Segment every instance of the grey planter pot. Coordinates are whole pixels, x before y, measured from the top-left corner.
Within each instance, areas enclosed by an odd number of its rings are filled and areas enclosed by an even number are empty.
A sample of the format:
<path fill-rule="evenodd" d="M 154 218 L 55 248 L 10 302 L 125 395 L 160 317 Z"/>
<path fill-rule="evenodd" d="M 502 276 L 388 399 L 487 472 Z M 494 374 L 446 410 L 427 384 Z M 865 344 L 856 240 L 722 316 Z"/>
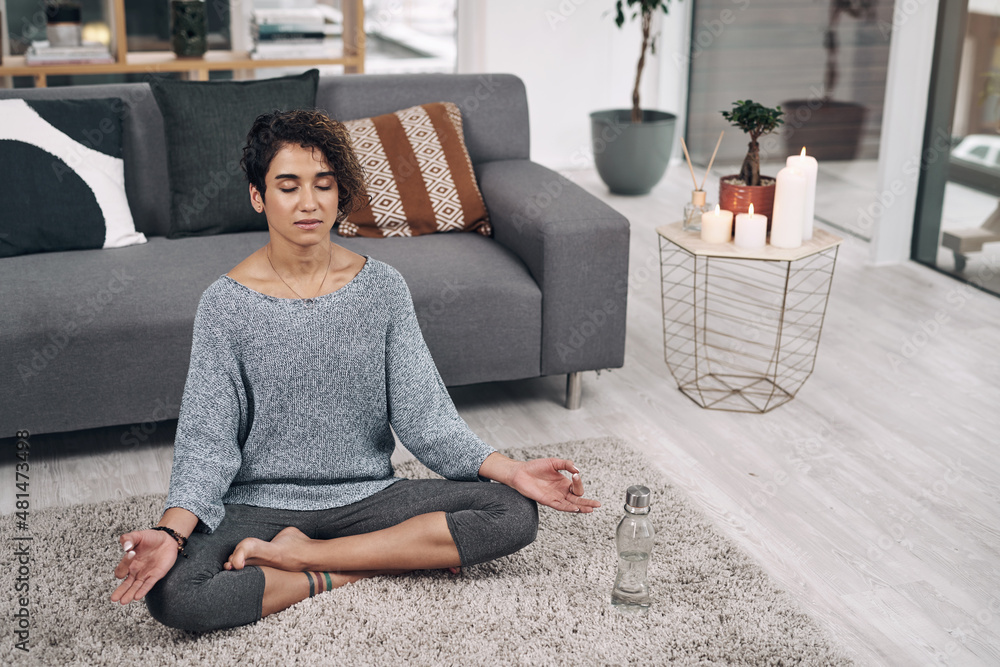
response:
<path fill-rule="evenodd" d="M 672 151 L 677 117 L 671 113 L 654 110 L 643 110 L 643 123 L 631 124 L 631 110 L 626 108 L 591 112 L 592 142 L 596 167 L 602 179 L 613 193 L 627 195 L 645 195 L 660 181 L 666 170 Z"/>

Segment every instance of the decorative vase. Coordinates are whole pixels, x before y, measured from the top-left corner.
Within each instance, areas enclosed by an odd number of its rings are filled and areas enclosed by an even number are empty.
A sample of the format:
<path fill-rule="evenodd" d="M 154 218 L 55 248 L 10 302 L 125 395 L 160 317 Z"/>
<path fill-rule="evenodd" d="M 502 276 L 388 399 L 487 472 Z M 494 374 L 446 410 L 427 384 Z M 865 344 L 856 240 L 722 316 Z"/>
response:
<path fill-rule="evenodd" d="M 592 144 L 596 168 L 600 176 L 613 194 L 638 195 L 647 194 L 661 179 L 667 168 L 672 152 L 677 117 L 671 113 L 655 110 L 642 110 L 642 123 L 631 123 L 631 109 L 615 109 L 591 112 Z"/>
<path fill-rule="evenodd" d="M 785 122 L 782 134 L 787 155 L 797 155 L 803 146 L 807 147 L 808 153 L 820 160 L 853 160 L 859 156 L 861 136 L 867 111 L 866 107 L 857 103 L 818 99 L 806 100 L 792 100 L 781 103 L 785 113 Z"/>
<path fill-rule="evenodd" d="M 739 174 L 734 174 L 720 178 L 719 205 L 721 209 L 731 211 L 735 214 L 748 213 L 750 203 L 754 205 L 754 213 L 767 216 L 769 229 L 773 210 L 775 191 L 775 178 L 767 176 L 761 176 L 762 186 L 743 186 Z M 731 180 L 740 181 L 738 183 L 727 182 Z"/>
<path fill-rule="evenodd" d="M 78 47 L 82 45 L 81 32 L 82 27 L 81 16 L 82 10 L 79 2 L 62 2 L 48 7 L 46 13 L 46 36 L 51 47 Z"/>
<path fill-rule="evenodd" d="M 179 57 L 202 57 L 207 49 L 207 18 L 204 0 L 171 0 L 171 10 L 170 14 L 172 45 L 173 52 Z"/>

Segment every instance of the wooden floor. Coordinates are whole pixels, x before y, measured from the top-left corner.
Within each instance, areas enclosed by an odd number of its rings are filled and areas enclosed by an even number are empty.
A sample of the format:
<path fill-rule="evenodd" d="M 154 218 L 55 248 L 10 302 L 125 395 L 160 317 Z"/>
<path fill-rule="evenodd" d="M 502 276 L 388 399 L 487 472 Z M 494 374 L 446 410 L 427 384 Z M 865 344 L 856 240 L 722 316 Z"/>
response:
<path fill-rule="evenodd" d="M 583 407 L 573 412 L 563 408 L 565 377 L 452 388 L 461 416 L 489 443 L 500 448 L 609 435 L 620 436 L 645 452 L 730 537 L 741 545 L 863 664 L 916 665 L 1000 665 L 1000 300 L 913 263 L 875 269 L 867 264 L 868 245 L 851 237 L 842 245 L 815 372 L 792 402 L 763 416 L 702 410 L 678 391 L 663 360 L 658 247 L 654 227 L 677 219 L 690 190 L 689 175 L 678 165 L 649 197 L 611 197 L 590 170 L 566 174 L 628 216 L 632 230 L 626 359 L 624 368 L 584 376 Z M 174 424 L 166 422 L 147 435 L 145 445 L 123 446 L 122 427 L 32 439 L 32 504 L 36 508 L 167 491 Z M 0 507 L 4 513 L 13 509 L 13 482 L 7 482 Z M 13 480 L 12 455 L 0 462 L 3 479 Z M 609 511 L 616 512 L 620 498 L 602 498 Z"/>

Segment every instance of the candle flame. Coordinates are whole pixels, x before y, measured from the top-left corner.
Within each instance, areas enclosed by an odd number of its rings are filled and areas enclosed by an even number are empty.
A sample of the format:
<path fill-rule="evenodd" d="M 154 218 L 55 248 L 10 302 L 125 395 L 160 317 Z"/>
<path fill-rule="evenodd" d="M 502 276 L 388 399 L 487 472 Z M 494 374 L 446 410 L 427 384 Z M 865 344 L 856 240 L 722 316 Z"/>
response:
<path fill-rule="evenodd" d="M 754 215 L 754 208 L 752 202 L 749 206 L 749 215 L 752 216 Z"/>
<path fill-rule="evenodd" d="M 806 155 L 806 147 L 803 146 L 801 153 L 801 157 L 805 157 Z"/>
<path fill-rule="evenodd" d="M 720 206 L 721 205 L 717 204 L 715 210 L 716 215 L 719 215 L 720 213 Z"/>

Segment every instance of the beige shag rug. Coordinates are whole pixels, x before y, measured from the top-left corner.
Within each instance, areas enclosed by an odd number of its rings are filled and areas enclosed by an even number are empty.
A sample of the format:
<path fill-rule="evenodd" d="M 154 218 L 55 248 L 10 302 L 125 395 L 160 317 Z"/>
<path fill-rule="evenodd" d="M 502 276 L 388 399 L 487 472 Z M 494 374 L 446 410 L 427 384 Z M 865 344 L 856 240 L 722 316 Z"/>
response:
<path fill-rule="evenodd" d="M 29 531 L 32 536 L 30 652 L 16 650 L 11 622 L 16 566 L 14 555 L 15 516 L 3 516 L 0 558 L 4 603 L 3 663 L 52 665 L 508 665 L 676 664 L 681 665 L 846 665 L 850 660 L 739 548 L 720 535 L 644 458 L 619 439 L 601 438 L 506 451 L 519 459 L 555 456 L 572 459 L 584 473 L 588 496 L 598 498 L 604 506 L 591 515 L 573 515 L 542 508 L 538 540 L 521 552 L 494 562 L 465 568 L 460 577 L 433 571 L 365 580 L 312 598 L 249 626 L 201 635 L 170 629 L 151 619 L 143 603 L 122 607 L 107 600 L 117 582 L 111 573 L 119 555 L 117 535 L 158 521 L 162 495 L 31 513 Z M 616 567 L 614 536 L 627 486 L 642 482 L 652 490 L 656 545 L 649 568 L 654 604 L 646 616 L 625 614 L 609 604 Z M 415 460 L 397 467 L 398 475 L 415 478 L 435 476 Z"/>

